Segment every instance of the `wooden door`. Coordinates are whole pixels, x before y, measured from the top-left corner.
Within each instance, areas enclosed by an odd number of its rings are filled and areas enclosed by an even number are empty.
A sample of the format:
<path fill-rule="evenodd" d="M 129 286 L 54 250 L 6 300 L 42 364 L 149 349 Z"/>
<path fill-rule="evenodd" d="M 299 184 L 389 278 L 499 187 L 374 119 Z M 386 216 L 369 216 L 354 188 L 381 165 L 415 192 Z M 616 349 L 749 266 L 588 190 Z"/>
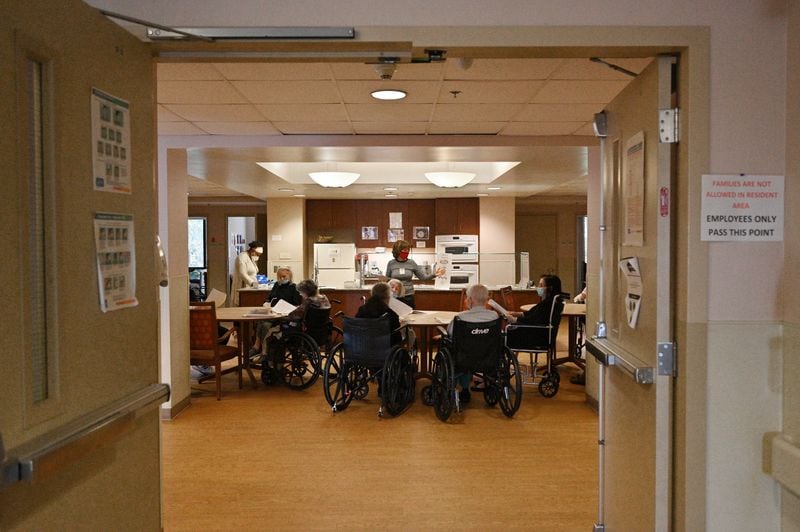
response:
<path fill-rule="evenodd" d="M 515 246 L 518 251 L 527 251 L 529 255 L 530 272 L 521 272 L 522 277 L 529 273 L 529 279 L 536 283 L 542 274 L 558 274 L 557 214 L 547 214 L 545 215 L 522 215 L 517 217 Z M 519 272 L 519 263 L 517 267 Z"/>
<path fill-rule="evenodd" d="M 671 93 L 672 58 L 660 57 L 641 73 L 607 106 L 608 136 L 603 142 L 605 164 L 603 170 L 604 219 L 600 225 L 607 227 L 603 237 L 602 290 L 598 290 L 601 331 L 589 350 L 607 364 L 600 368 L 599 396 L 600 401 L 601 481 L 602 519 L 607 528 L 617 530 L 670 530 L 672 521 L 672 393 L 674 384 L 668 350 L 672 340 L 671 217 L 676 207 L 669 203 L 672 176 L 671 163 L 674 144 L 659 142 L 659 109 L 672 108 L 676 95 Z"/>
<path fill-rule="evenodd" d="M 164 394 L 149 398 L 152 407 L 135 418 L 131 415 L 93 434 L 102 438 L 81 437 L 58 456 L 48 446 L 74 422 L 80 427 L 106 409 L 119 415 L 123 405 L 158 383 L 158 272 L 155 252 L 156 206 L 154 171 L 155 113 L 153 67 L 148 46 L 79 0 L 31 0 L 24 2 L 4 2 L 0 24 L 0 65 L 0 116 L 4 117 L 0 145 L 4 205 L 0 212 L 0 274 L 6 287 L 6 308 L 0 327 L 4 344 L 3 369 L 0 373 L 0 454 L 5 454 L 0 492 L 0 530 L 38 530 L 158 530 L 160 526 L 159 404 Z M 5 467 L 29 455 L 34 447 L 44 450 L 32 472 L 35 483 L 17 477 L 20 467 Z M 107 246 L 126 250 L 113 252 L 113 264 L 121 271 L 111 275 L 106 255 L 97 250 Z M 117 299 L 111 289 L 122 291 L 120 284 L 130 288 L 134 298 Z M 99 231 L 120 222 L 111 246 L 108 233 Z M 101 311 L 101 293 L 108 304 L 118 310 Z M 123 216 L 112 223 L 101 214 Z M 92 160 L 99 149 L 105 162 Z M 53 470 L 37 467 L 46 460 Z"/>

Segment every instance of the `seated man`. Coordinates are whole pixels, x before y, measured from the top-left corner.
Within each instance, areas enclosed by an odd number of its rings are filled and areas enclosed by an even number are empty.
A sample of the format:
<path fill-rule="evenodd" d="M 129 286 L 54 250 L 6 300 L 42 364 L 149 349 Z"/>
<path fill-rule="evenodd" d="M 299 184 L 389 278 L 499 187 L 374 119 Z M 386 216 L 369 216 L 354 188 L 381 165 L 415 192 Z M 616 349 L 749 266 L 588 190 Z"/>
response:
<path fill-rule="evenodd" d="M 486 304 L 489 298 L 489 292 L 486 286 L 481 284 L 475 284 L 468 287 L 466 291 L 467 303 L 469 309 L 458 313 L 457 316 L 460 320 L 472 323 L 492 322 L 498 319 L 498 314 L 493 310 L 486 308 Z M 458 377 L 458 382 L 461 387 L 459 394 L 459 401 L 464 404 L 468 403 L 472 397 L 469 388 L 472 379 L 472 375 L 468 374 L 463 374 Z M 453 321 L 448 325 L 448 335 L 452 336 L 453 332 Z"/>
<path fill-rule="evenodd" d="M 361 318 L 380 318 L 388 315 L 391 328 L 391 343 L 393 346 L 402 342 L 402 336 L 399 330 L 400 324 L 398 315 L 394 311 L 389 308 L 389 301 L 393 294 L 389 283 L 376 283 L 372 289 L 372 296 L 361 306 L 357 312 L 356 317 Z M 401 289 L 403 285 L 396 281 L 400 285 Z"/>

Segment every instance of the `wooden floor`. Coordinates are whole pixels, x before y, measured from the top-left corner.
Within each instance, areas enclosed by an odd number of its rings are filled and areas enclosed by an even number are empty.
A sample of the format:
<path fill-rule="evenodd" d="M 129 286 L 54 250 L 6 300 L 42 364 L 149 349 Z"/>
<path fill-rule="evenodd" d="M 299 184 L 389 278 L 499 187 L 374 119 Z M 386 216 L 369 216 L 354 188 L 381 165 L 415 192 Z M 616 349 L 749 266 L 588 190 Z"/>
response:
<path fill-rule="evenodd" d="M 296 392 L 282 386 L 237 389 L 235 375 L 226 375 L 224 396 L 219 402 L 212 396 L 213 382 L 197 387 L 205 392 L 194 394 L 191 405 L 174 420 L 162 422 L 164 501 L 164 530 L 315 530 L 336 528 L 386 530 L 520 529 L 542 531 L 589 530 L 595 521 L 597 501 L 597 415 L 585 402 L 583 387 L 568 383 L 578 369 L 568 366 L 562 368 L 562 387 L 554 399 L 543 399 L 534 387 L 525 386 L 521 409 L 513 419 L 506 419 L 498 408 L 486 408 L 480 394 L 473 394 L 473 400 L 462 413 L 445 425 L 419 399 L 419 388 L 428 381 L 418 381 L 417 401 L 402 416 L 378 418 L 374 389 L 365 401 L 352 403 L 346 411 L 333 414 L 324 399 L 320 381 L 308 391 Z"/>

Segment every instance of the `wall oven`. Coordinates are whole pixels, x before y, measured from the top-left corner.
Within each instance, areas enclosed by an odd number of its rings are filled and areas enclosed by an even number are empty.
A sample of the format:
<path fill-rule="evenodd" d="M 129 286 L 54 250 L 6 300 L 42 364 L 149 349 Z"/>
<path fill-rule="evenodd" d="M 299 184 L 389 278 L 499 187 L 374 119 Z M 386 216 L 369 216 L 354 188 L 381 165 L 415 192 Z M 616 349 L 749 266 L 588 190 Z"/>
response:
<path fill-rule="evenodd" d="M 479 279 L 479 266 L 476 264 L 451 264 L 449 268 L 449 282 L 451 288 L 465 288 L 470 285 L 478 283 Z"/>
<path fill-rule="evenodd" d="M 437 235 L 435 239 L 437 255 L 446 255 L 450 258 L 451 264 L 477 263 L 479 258 L 478 249 L 478 235 Z"/>

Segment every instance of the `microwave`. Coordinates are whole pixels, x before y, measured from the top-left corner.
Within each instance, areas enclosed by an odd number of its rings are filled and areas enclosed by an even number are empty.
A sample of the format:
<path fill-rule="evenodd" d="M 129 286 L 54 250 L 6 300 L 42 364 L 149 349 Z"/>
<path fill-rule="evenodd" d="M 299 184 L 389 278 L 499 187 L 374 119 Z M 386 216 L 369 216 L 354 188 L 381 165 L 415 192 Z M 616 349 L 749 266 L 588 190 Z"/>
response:
<path fill-rule="evenodd" d="M 470 285 L 475 284 L 479 282 L 479 266 L 476 264 L 452 264 L 449 268 L 449 282 L 451 288 L 465 288 Z"/>
<path fill-rule="evenodd" d="M 449 256 L 451 264 L 468 263 L 477 263 L 479 258 L 478 249 L 478 235 L 437 235 L 435 238 L 436 254 Z"/>

